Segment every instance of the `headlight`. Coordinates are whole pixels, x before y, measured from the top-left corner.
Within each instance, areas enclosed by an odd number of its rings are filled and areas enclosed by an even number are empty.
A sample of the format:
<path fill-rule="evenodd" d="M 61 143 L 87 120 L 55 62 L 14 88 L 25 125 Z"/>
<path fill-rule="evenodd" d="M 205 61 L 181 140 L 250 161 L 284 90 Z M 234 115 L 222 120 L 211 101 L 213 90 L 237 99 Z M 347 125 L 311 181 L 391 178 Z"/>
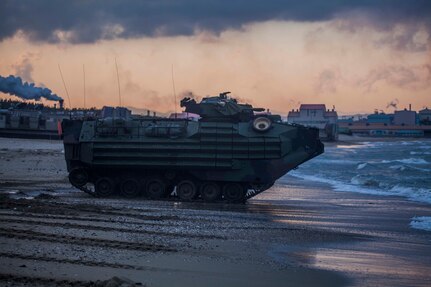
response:
<path fill-rule="evenodd" d="M 268 130 L 271 126 L 271 122 L 268 118 L 264 117 L 257 117 L 253 122 L 253 127 L 256 131 L 260 132 L 264 132 Z"/>

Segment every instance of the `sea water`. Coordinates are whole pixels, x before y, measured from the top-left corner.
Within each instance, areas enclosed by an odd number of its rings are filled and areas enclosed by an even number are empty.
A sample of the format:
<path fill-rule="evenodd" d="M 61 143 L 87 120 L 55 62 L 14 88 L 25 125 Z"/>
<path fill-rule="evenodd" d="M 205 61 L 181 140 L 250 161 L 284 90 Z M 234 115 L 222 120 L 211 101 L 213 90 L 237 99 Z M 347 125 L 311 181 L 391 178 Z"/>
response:
<path fill-rule="evenodd" d="M 431 140 L 421 140 L 397 141 L 368 142 L 360 142 L 356 144 L 349 144 L 325 145 L 325 153 L 303 164 L 296 170 L 290 172 L 289 174 L 306 180 L 328 183 L 337 191 L 342 191 L 381 195 L 394 195 L 406 197 L 410 200 L 431 204 Z M 411 227 L 416 228 L 431 230 L 431 216 L 412 219 Z"/>

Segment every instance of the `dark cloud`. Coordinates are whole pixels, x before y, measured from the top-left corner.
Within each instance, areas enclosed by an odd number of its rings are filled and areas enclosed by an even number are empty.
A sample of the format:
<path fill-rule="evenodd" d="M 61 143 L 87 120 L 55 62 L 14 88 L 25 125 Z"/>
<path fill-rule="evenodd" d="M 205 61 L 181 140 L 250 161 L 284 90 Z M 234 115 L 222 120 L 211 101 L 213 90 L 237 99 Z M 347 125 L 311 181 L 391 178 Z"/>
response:
<path fill-rule="evenodd" d="M 428 65 L 418 66 L 410 66 L 392 65 L 381 67 L 369 71 L 367 76 L 359 80 L 357 84 L 363 87 L 368 92 L 372 91 L 375 86 L 380 82 L 384 82 L 389 85 L 405 89 L 423 89 L 428 88 L 431 84 L 431 75 L 428 69 Z"/>
<path fill-rule="evenodd" d="M 412 9 L 415 5 L 408 7 L 401 5 L 399 9 L 395 7 L 385 10 L 358 9 L 346 10 L 337 14 L 333 21 L 328 25 L 332 28 L 349 35 L 366 32 L 370 30 L 381 32 L 379 36 L 369 38 L 376 48 L 382 48 L 389 47 L 389 49 L 412 52 L 423 52 L 431 49 L 431 12 L 427 5 L 423 5 L 423 11 Z M 314 47 L 313 44 L 316 39 L 321 36 L 325 29 L 323 27 L 319 27 L 308 33 L 306 39 L 306 48 L 311 51 Z M 405 8 L 405 13 L 400 12 Z"/>
<path fill-rule="evenodd" d="M 419 52 L 426 51 L 430 48 L 431 40 L 431 35 L 427 35 L 423 33 L 431 32 L 431 27 L 428 27 L 428 31 L 420 24 L 409 24 L 397 28 L 399 29 L 393 29 L 389 32 L 384 35 L 379 39 L 374 42 L 377 47 L 384 46 L 388 46 L 396 50 L 402 50 L 414 52 Z"/>
<path fill-rule="evenodd" d="M 0 4 L 0 40 L 10 37 L 21 31 L 32 40 L 36 41 L 82 43 L 89 43 L 104 39 L 167 35 L 191 35 L 197 30 L 217 33 L 229 28 L 238 28 L 247 23 L 271 20 L 316 21 L 332 19 L 336 17 L 342 17 L 352 11 L 360 11 L 374 16 L 382 27 L 391 27 L 394 23 L 406 21 L 430 23 L 431 1 L 425 0 L 383 0 L 379 1 L 369 0 L 354 0 L 350 1 L 336 0 L 323 1 L 319 0 L 302 1 L 296 0 L 270 0 L 264 1 L 250 0 L 224 1 L 208 0 L 204 1 L 198 0 L 157 0 L 141 1 L 123 0 L 85 1 L 23 0 L 19 1 L 9 0 L 2 0 Z"/>

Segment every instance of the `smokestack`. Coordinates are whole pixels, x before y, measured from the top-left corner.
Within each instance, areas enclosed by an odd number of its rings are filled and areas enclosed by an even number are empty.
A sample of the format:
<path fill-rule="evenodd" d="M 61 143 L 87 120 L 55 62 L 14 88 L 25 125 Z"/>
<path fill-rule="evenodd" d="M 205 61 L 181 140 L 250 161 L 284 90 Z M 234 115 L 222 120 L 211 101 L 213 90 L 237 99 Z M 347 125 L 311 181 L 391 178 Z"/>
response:
<path fill-rule="evenodd" d="M 153 112 L 153 117 L 156 117 L 156 112 Z"/>
<path fill-rule="evenodd" d="M 47 88 L 35 87 L 34 83 L 29 83 L 25 82 L 23 83 L 21 78 L 10 75 L 11 76 L 5 77 L 0 76 L 0 92 L 6 93 L 12 95 L 19 97 L 25 100 L 39 100 L 44 97 L 46 100 L 55 101 L 59 101 L 63 99 L 55 94 L 53 94 L 51 90 Z"/>
<path fill-rule="evenodd" d="M 59 101 L 59 107 L 62 111 L 63 110 L 64 102 L 63 98 L 62 100 L 61 98 Z"/>
<path fill-rule="evenodd" d="M 150 110 L 147 110 L 147 115 L 149 118 L 150 114 Z"/>
<path fill-rule="evenodd" d="M 411 104 L 409 104 L 409 111 L 411 111 Z"/>

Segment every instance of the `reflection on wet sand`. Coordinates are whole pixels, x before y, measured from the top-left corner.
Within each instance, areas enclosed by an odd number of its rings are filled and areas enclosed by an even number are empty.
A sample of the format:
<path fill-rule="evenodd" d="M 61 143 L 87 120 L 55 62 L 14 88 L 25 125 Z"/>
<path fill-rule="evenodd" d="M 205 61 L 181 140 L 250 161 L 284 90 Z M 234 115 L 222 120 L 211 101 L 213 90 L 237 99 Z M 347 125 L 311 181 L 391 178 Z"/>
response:
<path fill-rule="evenodd" d="M 264 201 L 267 205 L 265 210 L 269 211 L 275 220 L 291 227 L 295 226 L 310 230 L 332 232 L 339 235 L 333 240 L 323 237 L 320 243 L 304 241 L 298 244 L 286 241 L 284 245 L 279 245 L 269 253 L 277 260 L 289 262 L 295 261 L 306 266 L 341 272 L 348 275 L 354 279 L 353 285 L 358 286 L 429 286 L 431 279 L 431 233 L 415 230 L 408 227 L 412 214 L 430 213 L 431 209 L 427 204 L 416 204 L 397 197 L 379 197 L 348 193 L 333 192 L 323 185 L 314 186 L 308 183 L 301 187 L 296 178 L 290 177 L 292 184 L 290 189 L 285 185 L 276 187 L 272 192 L 261 195 L 258 199 Z M 296 200 L 290 201 L 291 196 Z M 271 210 L 271 206 L 277 207 Z"/>

